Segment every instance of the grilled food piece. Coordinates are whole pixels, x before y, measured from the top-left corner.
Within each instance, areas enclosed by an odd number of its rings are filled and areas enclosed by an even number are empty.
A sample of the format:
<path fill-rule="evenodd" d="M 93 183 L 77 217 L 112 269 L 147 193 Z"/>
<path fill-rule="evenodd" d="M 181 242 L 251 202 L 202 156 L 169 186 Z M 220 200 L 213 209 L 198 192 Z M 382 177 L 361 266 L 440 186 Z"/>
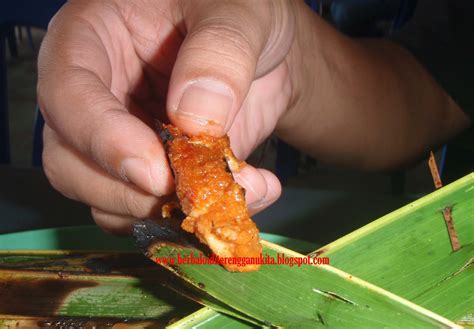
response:
<path fill-rule="evenodd" d="M 180 226 L 186 231 L 195 234 L 201 242 L 207 244 L 215 255 L 223 257 L 246 257 L 259 258 L 262 250 L 259 240 L 258 229 L 249 216 L 245 201 L 244 189 L 234 181 L 231 171 L 238 171 L 240 164 L 231 151 L 228 136 L 218 138 L 204 134 L 190 137 L 186 136 L 177 128 L 171 125 L 164 125 L 160 136 L 165 143 L 170 163 L 174 173 L 176 186 L 176 192 L 180 202 L 181 209 L 187 216 Z M 222 265 L 228 270 L 241 272 L 254 271 L 259 268 L 260 264 L 249 264 L 241 266 L 227 262 Z"/>

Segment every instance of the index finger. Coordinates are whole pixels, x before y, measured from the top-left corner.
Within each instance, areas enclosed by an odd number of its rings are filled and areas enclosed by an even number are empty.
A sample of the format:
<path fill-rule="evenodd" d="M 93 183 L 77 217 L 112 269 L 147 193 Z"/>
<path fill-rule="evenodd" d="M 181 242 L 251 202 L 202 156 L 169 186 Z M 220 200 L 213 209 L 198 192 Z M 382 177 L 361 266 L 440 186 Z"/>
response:
<path fill-rule="evenodd" d="M 125 88 L 112 82 L 112 70 L 117 67 L 116 59 L 110 57 L 110 48 L 118 45 L 104 44 L 105 37 L 101 34 L 108 32 L 92 26 L 80 8 L 71 7 L 69 3 L 50 25 L 50 30 L 42 46 L 39 59 L 38 97 L 40 106 L 47 122 L 62 138 L 83 154 L 93 159 L 102 167 L 112 174 L 134 183 L 141 188 L 158 196 L 170 193 L 173 188 L 171 173 L 167 163 L 165 153 L 156 133 L 139 118 L 129 112 L 121 100 L 111 90 Z M 124 27 L 116 20 L 120 19 L 109 15 L 109 23 L 114 24 L 115 33 L 121 33 L 120 29 Z M 131 73 L 140 61 L 131 59 L 126 64 Z M 119 52 L 126 52 L 131 49 L 120 49 Z"/>

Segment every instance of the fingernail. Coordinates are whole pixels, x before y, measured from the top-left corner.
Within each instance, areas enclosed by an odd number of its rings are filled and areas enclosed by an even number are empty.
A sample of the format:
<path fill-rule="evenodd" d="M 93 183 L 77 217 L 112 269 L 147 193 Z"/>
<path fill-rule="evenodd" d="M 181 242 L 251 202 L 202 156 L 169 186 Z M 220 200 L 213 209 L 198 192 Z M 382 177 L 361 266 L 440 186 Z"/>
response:
<path fill-rule="evenodd" d="M 185 120 L 191 125 L 191 129 L 195 132 L 203 131 L 214 132 L 220 134 L 226 130 L 226 126 L 229 114 L 231 112 L 233 104 L 233 95 L 231 89 L 225 84 L 220 81 L 205 79 L 203 80 L 198 80 L 188 85 L 185 90 L 178 105 L 176 113 L 180 120 Z"/>
<path fill-rule="evenodd" d="M 153 181 L 153 177 L 149 163 L 145 160 L 140 158 L 128 158 L 123 161 L 121 167 L 121 173 L 123 177 L 128 181 L 133 183 L 151 193 L 157 195 L 157 182 Z"/>

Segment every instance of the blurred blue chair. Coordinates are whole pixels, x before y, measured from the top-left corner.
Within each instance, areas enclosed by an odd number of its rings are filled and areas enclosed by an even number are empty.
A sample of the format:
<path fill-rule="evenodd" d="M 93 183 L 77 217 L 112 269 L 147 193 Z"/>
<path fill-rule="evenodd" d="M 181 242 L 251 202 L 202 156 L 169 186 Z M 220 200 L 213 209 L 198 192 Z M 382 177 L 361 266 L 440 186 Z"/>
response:
<path fill-rule="evenodd" d="M 378 28 L 378 24 L 382 21 L 386 21 L 391 22 L 398 21 L 400 25 L 407 20 L 404 18 L 397 18 L 402 6 L 403 0 L 333 0 L 331 4 L 331 14 L 335 27 L 340 31 L 352 37 L 375 37 L 384 36 L 383 32 Z"/>
<path fill-rule="evenodd" d="M 8 39 L 10 51 L 14 56 L 16 48 L 14 26 L 21 26 L 34 27 L 46 29 L 49 22 L 54 15 L 67 0 L 1 0 L 0 3 L 0 164 L 6 164 L 10 163 L 10 142 L 8 116 L 7 81 L 6 50 L 5 44 Z M 37 116 L 37 126 L 43 121 L 38 111 Z M 35 137 L 34 145 L 38 144 Z M 32 153 L 38 152 L 38 149 Z"/>

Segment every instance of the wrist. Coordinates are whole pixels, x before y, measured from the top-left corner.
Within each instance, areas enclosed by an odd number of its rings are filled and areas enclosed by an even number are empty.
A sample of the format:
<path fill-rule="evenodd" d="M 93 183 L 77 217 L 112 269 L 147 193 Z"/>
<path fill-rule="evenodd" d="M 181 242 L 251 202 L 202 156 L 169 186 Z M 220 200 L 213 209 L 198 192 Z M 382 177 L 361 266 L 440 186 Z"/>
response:
<path fill-rule="evenodd" d="M 292 90 L 290 100 L 286 110 L 282 115 L 279 120 L 276 127 L 276 134 L 281 138 L 285 140 L 299 127 L 309 107 L 311 96 L 315 89 L 315 70 L 317 66 L 316 62 L 317 58 L 311 54 L 318 53 L 314 48 L 317 47 L 316 41 L 314 35 L 314 21 L 319 18 L 308 8 L 304 2 L 296 2 L 295 7 L 296 15 L 298 19 L 295 26 L 295 34 L 293 43 L 285 59 L 289 74 L 289 78 Z"/>

